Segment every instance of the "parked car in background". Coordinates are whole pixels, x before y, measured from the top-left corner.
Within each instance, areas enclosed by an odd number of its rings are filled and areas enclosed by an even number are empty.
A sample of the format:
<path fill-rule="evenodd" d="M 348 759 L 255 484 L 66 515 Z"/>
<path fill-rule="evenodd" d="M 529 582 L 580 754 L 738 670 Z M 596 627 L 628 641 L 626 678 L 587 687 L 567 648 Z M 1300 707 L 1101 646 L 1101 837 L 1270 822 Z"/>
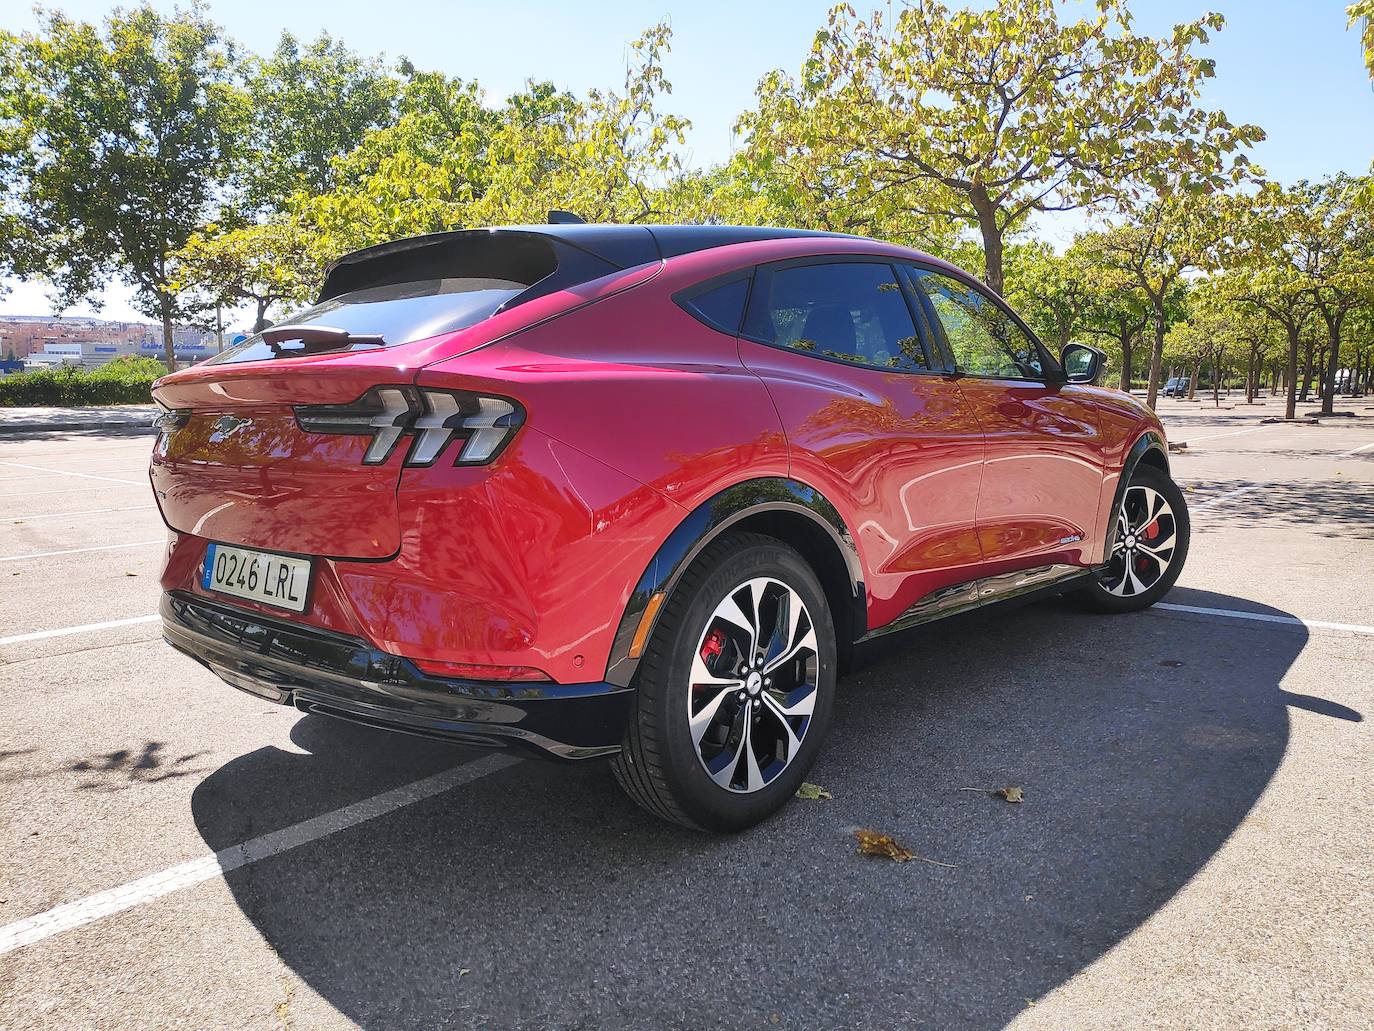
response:
<path fill-rule="evenodd" d="M 1095 385 L 1102 354 L 1077 343 L 1054 356 L 1003 301 L 959 268 L 909 249 L 846 235 L 742 227 L 553 225 L 444 233 L 363 249 L 330 267 L 317 306 L 155 386 L 164 413 L 151 462 L 151 484 L 171 534 L 162 576 L 165 638 L 237 688 L 296 709 L 419 734 L 573 760 L 607 757 L 626 792 L 652 814 L 693 827 L 733 831 L 762 819 L 795 795 L 829 728 L 837 680 L 858 642 L 1000 601 L 1068 591 L 1097 611 L 1126 612 L 1150 606 L 1171 588 L 1186 558 L 1190 526 L 1158 419 L 1127 393 Z"/>
<path fill-rule="evenodd" d="M 1168 379 L 1162 392 L 1164 397 L 1175 397 L 1180 398 L 1188 396 L 1189 390 L 1191 386 L 1191 379 L 1188 377 L 1175 377 Z"/>

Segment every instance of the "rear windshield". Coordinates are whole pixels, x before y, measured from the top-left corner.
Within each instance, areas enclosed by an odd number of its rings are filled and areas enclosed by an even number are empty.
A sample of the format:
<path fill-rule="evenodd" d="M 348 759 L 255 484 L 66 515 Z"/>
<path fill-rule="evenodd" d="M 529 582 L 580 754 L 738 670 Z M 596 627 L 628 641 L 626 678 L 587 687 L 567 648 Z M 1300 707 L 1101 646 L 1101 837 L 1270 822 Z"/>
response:
<path fill-rule="evenodd" d="M 445 278 L 378 286 L 344 293 L 282 320 L 283 325 L 315 324 L 344 330 L 355 335 L 380 336 L 388 347 L 470 327 L 494 314 L 502 305 L 527 289 L 528 284 L 503 279 L 481 278 Z M 285 339 L 274 346 L 256 334 L 210 359 L 204 364 L 221 364 L 260 361 L 304 352 Z"/>

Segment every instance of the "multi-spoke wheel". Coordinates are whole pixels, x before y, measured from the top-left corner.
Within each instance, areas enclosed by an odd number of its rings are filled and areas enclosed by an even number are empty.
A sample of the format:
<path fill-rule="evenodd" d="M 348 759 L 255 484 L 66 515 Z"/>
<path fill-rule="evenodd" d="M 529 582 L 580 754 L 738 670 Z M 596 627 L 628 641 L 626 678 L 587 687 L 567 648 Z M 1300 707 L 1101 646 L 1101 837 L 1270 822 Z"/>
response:
<path fill-rule="evenodd" d="M 773 538 L 741 533 L 716 541 L 697 558 L 669 597 L 640 666 L 636 706 L 621 754 L 613 763 L 617 778 L 634 800 L 656 815 L 690 826 L 729 830 L 747 827 L 781 807 L 795 792 L 812 762 L 828 723 L 835 676 L 835 634 L 826 598 L 814 571 L 797 552 Z"/>
<path fill-rule="evenodd" d="M 805 603 L 795 589 L 772 577 L 757 577 L 727 592 L 707 621 L 694 657 L 686 700 L 693 743 L 703 767 L 717 785 L 732 791 L 753 792 L 772 782 L 800 752 L 815 706 L 819 662 L 815 629 Z"/>
<path fill-rule="evenodd" d="M 1187 554 L 1190 530 L 1187 509 L 1182 493 L 1168 476 L 1154 467 L 1138 465 L 1124 493 L 1116 515 L 1112 546 L 1107 562 L 1098 572 L 1094 583 L 1079 594 L 1094 607 L 1109 611 L 1127 611 L 1148 607 L 1164 595 L 1177 579 Z"/>

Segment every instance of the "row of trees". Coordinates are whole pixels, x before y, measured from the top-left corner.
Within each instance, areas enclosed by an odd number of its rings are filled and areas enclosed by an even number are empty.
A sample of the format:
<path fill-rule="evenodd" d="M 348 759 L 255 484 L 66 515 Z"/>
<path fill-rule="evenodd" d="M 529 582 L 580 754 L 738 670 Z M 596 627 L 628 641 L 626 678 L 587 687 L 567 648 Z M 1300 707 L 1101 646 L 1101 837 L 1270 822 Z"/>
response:
<path fill-rule="evenodd" d="M 1158 38 L 1135 33 L 1127 0 L 1098 0 L 1091 15 L 1068 22 L 1053 0 L 1003 0 L 982 11 L 950 9 L 935 0 L 909 0 L 886 16 L 837 5 L 796 74 L 770 72 L 737 124 L 740 146 L 726 164 L 700 170 L 682 163 L 687 121 L 664 110 L 671 88 L 662 71 L 671 33 L 661 24 L 631 44 L 624 75 L 612 87 L 576 95 L 541 81 L 491 107 L 475 82 L 357 55 L 327 35 L 307 45 L 285 35 L 271 56 L 247 55 L 197 8 L 167 17 L 146 6 L 114 14 L 98 27 L 46 12 L 38 34 L 0 34 L 0 268 L 54 282 L 62 304 L 89 297 L 114 277 L 134 285 L 144 311 L 163 322 L 169 361 L 172 325 L 222 305 L 252 305 L 257 322 L 312 297 L 325 263 L 350 249 L 402 236 L 467 226 L 541 221 L 549 208 L 572 209 L 592 221 L 710 221 L 801 226 L 864 233 L 911 244 L 979 269 L 1055 343 L 1092 334 L 1113 351 L 1125 384 L 1142 364 L 1151 404 L 1164 368 L 1225 337 L 1228 356 L 1260 337 L 1250 365 L 1268 369 L 1281 351 L 1291 414 L 1301 366 L 1317 370 L 1326 406 L 1343 366 L 1369 368 L 1368 274 L 1370 181 L 1343 177 L 1285 188 L 1264 181 L 1245 153 L 1264 133 L 1201 103 L 1201 89 L 1216 69 L 1200 52 L 1223 20 L 1211 14 Z M 1059 254 L 1032 238 L 1034 220 L 1081 207 L 1103 223 Z"/>

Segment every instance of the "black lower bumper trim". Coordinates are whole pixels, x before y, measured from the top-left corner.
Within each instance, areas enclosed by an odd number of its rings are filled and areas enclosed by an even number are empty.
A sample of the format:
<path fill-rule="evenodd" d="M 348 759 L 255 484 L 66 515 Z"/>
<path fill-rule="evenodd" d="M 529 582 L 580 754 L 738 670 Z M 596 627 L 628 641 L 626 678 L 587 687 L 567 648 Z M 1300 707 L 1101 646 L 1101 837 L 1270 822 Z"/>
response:
<path fill-rule="evenodd" d="M 230 685 L 277 703 L 372 726 L 487 747 L 515 746 L 548 757 L 573 760 L 617 753 L 634 692 L 606 682 L 566 685 L 541 682 L 492 682 L 429 677 L 405 658 L 377 650 L 360 639 L 274 619 L 179 593 L 166 593 L 161 602 L 164 638 L 175 648 L 200 662 Z"/>

